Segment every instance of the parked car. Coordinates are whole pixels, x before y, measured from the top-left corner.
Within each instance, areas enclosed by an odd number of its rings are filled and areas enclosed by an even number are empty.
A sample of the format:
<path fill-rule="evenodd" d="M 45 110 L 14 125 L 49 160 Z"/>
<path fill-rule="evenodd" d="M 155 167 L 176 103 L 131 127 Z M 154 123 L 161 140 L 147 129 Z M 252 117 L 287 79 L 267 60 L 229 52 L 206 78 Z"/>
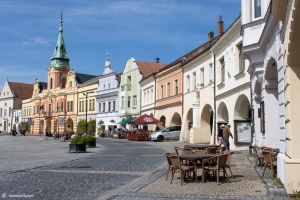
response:
<path fill-rule="evenodd" d="M 172 126 L 166 127 L 161 130 L 154 132 L 153 133 L 149 135 L 149 140 L 161 142 L 164 140 L 179 140 L 181 129 L 181 125 L 175 125 L 177 126 Z"/>

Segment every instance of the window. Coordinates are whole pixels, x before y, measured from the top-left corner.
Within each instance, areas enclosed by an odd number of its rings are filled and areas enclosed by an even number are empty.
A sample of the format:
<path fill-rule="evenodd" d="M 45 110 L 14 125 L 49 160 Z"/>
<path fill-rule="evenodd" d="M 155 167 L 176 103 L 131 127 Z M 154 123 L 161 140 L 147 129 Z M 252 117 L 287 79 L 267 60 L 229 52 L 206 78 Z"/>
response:
<path fill-rule="evenodd" d="M 105 90 L 105 83 L 103 86 L 103 90 Z"/>
<path fill-rule="evenodd" d="M 168 82 L 167 85 L 167 97 L 170 97 L 170 82 Z"/>
<path fill-rule="evenodd" d="M 190 89 L 190 77 L 189 74 L 186 78 L 186 88 L 188 92 Z"/>
<path fill-rule="evenodd" d="M 130 108 L 130 106 L 131 96 L 128 96 L 128 108 Z"/>
<path fill-rule="evenodd" d="M 214 80 L 213 75 L 213 67 L 211 62 L 209 65 L 209 72 L 210 82 L 213 82 L 213 78 Z"/>
<path fill-rule="evenodd" d="M 151 102 L 153 102 L 153 89 L 151 89 Z"/>
<path fill-rule="evenodd" d="M 177 95 L 178 93 L 178 80 L 175 80 L 174 87 L 175 85 L 175 89 L 174 94 Z"/>
<path fill-rule="evenodd" d="M 63 106 L 64 106 L 62 101 L 61 103 L 60 110 L 63 111 L 64 110 Z"/>
<path fill-rule="evenodd" d="M 69 81 L 69 86 L 71 89 L 72 85 L 72 81 Z"/>
<path fill-rule="evenodd" d="M 93 110 L 92 109 L 92 105 L 90 104 L 92 104 L 92 100 L 90 98 L 89 103 L 89 111 Z"/>
<path fill-rule="evenodd" d="M 127 79 L 127 84 L 131 84 L 131 76 L 128 76 Z"/>
<path fill-rule="evenodd" d="M 265 110 L 264 112 L 265 109 L 264 102 L 263 100 L 260 104 L 260 116 L 261 130 L 262 133 L 265 133 Z"/>
<path fill-rule="evenodd" d="M 163 85 L 161 85 L 161 99 L 163 99 Z"/>
<path fill-rule="evenodd" d="M 8 116 L 7 115 L 7 109 L 4 109 L 4 117 Z"/>
<path fill-rule="evenodd" d="M 101 103 L 99 103 L 99 114 L 101 111 Z"/>
<path fill-rule="evenodd" d="M 112 110 L 115 111 L 116 103 L 117 102 L 113 101 L 113 106 Z"/>
<path fill-rule="evenodd" d="M 125 105 L 124 96 L 122 96 L 121 99 L 122 99 L 121 106 L 124 107 Z"/>
<path fill-rule="evenodd" d="M 67 108 L 68 106 L 67 111 L 72 111 L 73 109 L 73 101 L 69 101 L 68 100 L 67 105 L 68 103 Z"/>
<path fill-rule="evenodd" d="M 146 92 L 144 92 L 144 100 L 143 104 L 146 105 Z"/>
<path fill-rule="evenodd" d="M 54 88 L 53 87 L 53 78 L 50 78 L 50 89 Z"/>
<path fill-rule="evenodd" d="M 82 109 L 82 105 L 80 100 L 79 102 L 79 110 L 81 113 Z"/>
<path fill-rule="evenodd" d="M 48 104 L 48 116 L 52 115 L 51 114 L 51 104 Z M 28 110 L 29 111 L 28 109 L 27 114 L 29 114 Z"/>
<path fill-rule="evenodd" d="M 238 56 L 239 54 L 238 61 L 238 73 L 245 71 L 244 70 L 244 61 L 243 63 L 244 60 L 241 56 L 242 43 L 238 45 L 237 44 Z"/>
<path fill-rule="evenodd" d="M 0 108 L 0 117 L 2 117 L 2 108 Z"/>
<path fill-rule="evenodd" d="M 137 105 L 137 96 L 133 96 L 133 107 L 136 107 Z"/>
<path fill-rule="evenodd" d="M 149 98 L 149 89 L 147 92 L 147 103 L 150 103 L 151 102 Z"/>
<path fill-rule="evenodd" d="M 92 99 L 92 109 L 94 112 L 95 108 L 95 99 Z"/>
<path fill-rule="evenodd" d="M 108 102 L 108 111 L 111 111 L 111 102 Z"/>
<path fill-rule="evenodd" d="M 204 84 L 204 68 L 201 68 L 200 71 L 200 77 L 201 75 L 200 79 L 201 83 L 200 83 L 202 87 Z"/>
<path fill-rule="evenodd" d="M 11 107 L 9 107 L 9 118 L 11 115 Z"/>
<path fill-rule="evenodd" d="M 105 112 L 105 103 L 103 103 L 103 107 L 102 112 Z"/>
<path fill-rule="evenodd" d="M 193 75 L 193 88 L 191 89 L 195 89 L 196 87 L 196 72 L 194 72 Z"/>
<path fill-rule="evenodd" d="M 220 61 L 220 68 L 221 66 L 220 74 L 221 72 L 220 77 L 220 81 L 222 84 L 225 80 L 225 67 L 224 56 Z"/>
<path fill-rule="evenodd" d="M 62 78 L 62 81 L 61 88 L 65 88 L 66 82 L 66 78 Z"/>
<path fill-rule="evenodd" d="M 108 89 L 112 88 L 111 87 L 110 83 L 109 82 Z"/>
<path fill-rule="evenodd" d="M 254 0 L 254 17 L 256 18 L 261 17 L 261 0 Z"/>

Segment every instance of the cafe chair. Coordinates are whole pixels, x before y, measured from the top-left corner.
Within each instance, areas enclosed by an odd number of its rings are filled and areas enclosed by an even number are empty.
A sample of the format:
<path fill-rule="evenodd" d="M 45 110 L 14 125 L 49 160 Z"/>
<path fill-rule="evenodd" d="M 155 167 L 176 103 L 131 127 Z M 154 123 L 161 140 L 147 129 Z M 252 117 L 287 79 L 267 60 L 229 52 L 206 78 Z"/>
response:
<path fill-rule="evenodd" d="M 258 153 L 258 147 L 257 146 L 253 146 L 253 149 L 256 160 L 255 158 L 255 166 L 256 168 L 259 161 L 259 164 L 261 167 L 262 170 L 263 160 L 263 155 Z"/>
<path fill-rule="evenodd" d="M 167 181 L 168 177 L 170 170 L 172 171 L 173 167 L 170 157 L 171 154 L 172 156 L 172 153 L 167 152 L 166 151 L 165 156 L 167 160 L 168 166 L 168 170 L 166 174 L 166 179 Z"/>
<path fill-rule="evenodd" d="M 232 178 L 234 178 L 234 176 L 230 167 L 230 163 L 233 152 L 230 151 L 230 150 L 226 150 L 225 149 L 224 154 L 227 154 L 227 158 L 226 162 L 225 169 L 228 168 L 230 172 Z"/>
<path fill-rule="evenodd" d="M 273 179 L 275 175 L 275 171 L 277 167 L 277 163 L 276 159 L 272 154 L 272 152 L 268 151 L 262 151 L 262 153 L 264 161 L 264 167 L 262 175 L 262 179 L 264 176 L 264 174 L 267 167 L 270 167 L 272 171 L 272 177 Z"/>
<path fill-rule="evenodd" d="M 224 174 L 225 173 L 228 180 L 230 181 L 228 177 L 228 175 L 225 169 L 226 165 L 226 161 L 227 161 L 228 154 L 221 154 L 214 157 L 205 159 L 202 160 L 202 183 L 204 183 L 206 182 L 205 178 L 207 173 L 208 173 L 211 171 L 216 171 L 217 180 L 217 184 L 219 184 L 219 178 L 220 170 L 222 170 Z M 216 164 L 211 164 L 212 159 L 217 161 Z"/>
<path fill-rule="evenodd" d="M 192 153 L 197 154 L 206 154 L 206 151 L 204 150 L 196 150 Z"/>
<path fill-rule="evenodd" d="M 187 175 L 191 172 L 193 172 L 193 176 L 195 177 L 197 183 L 197 175 L 196 171 L 197 169 L 193 166 L 184 165 L 182 164 L 180 159 L 178 155 L 171 155 L 169 156 L 173 167 L 172 170 L 172 175 L 170 184 L 172 184 L 172 182 L 174 175 L 175 171 L 178 169 L 180 170 L 180 174 L 181 186 L 182 186 L 183 179 L 186 178 L 186 174 Z"/>
<path fill-rule="evenodd" d="M 209 147 L 205 149 L 206 153 L 209 154 L 216 154 L 217 150 L 217 147 Z"/>

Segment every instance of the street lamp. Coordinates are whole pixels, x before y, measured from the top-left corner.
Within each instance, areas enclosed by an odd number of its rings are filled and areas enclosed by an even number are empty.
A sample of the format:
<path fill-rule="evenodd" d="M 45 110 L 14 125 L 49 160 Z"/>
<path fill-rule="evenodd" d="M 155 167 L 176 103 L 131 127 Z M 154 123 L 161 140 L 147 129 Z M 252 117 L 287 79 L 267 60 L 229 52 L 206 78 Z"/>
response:
<path fill-rule="evenodd" d="M 87 100 L 88 94 L 94 93 L 94 91 L 89 92 L 82 93 L 86 98 L 86 107 L 85 105 L 86 111 L 86 134 L 87 132 L 87 126 L 88 128 L 87 119 Z"/>

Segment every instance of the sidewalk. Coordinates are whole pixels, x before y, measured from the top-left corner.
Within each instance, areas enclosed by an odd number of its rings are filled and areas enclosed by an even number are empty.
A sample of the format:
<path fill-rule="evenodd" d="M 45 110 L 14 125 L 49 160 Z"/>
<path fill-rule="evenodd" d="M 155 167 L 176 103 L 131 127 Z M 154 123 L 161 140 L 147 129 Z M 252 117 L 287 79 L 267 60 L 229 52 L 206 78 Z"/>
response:
<path fill-rule="evenodd" d="M 202 184 L 200 179 L 197 184 L 195 181 L 184 182 L 183 186 L 180 185 L 180 174 L 176 172 L 172 184 L 170 184 L 170 173 L 167 182 L 166 180 L 167 164 L 163 165 L 148 177 L 141 181 L 133 185 L 110 199 L 289 199 L 284 188 L 274 186 L 271 176 L 271 170 L 267 169 L 263 180 L 261 177 L 261 172 L 260 167 L 253 169 L 254 158 L 248 156 L 248 151 L 237 151 L 233 153 L 231 161 L 231 168 L 235 178 L 229 182 L 222 177 L 220 180 L 221 185 L 217 185 L 216 180 L 211 179 Z M 164 148 L 167 152 L 174 152 L 174 146 L 183 147 L 186 143 L 180 142 L 164 142 L 153 144 Z M 198 170 L 198 176 L 202 173 Z"/>

